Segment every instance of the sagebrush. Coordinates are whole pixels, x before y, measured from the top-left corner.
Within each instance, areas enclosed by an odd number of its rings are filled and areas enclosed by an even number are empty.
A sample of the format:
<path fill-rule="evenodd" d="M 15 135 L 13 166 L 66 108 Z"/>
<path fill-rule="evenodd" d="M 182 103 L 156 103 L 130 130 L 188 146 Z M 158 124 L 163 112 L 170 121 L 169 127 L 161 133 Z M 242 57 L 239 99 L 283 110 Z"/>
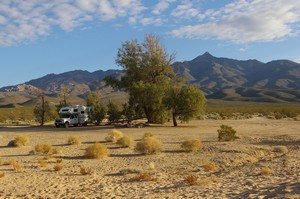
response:
<path fill-rule="evenodd" d="M 80 136 L 70 136 L 68 139 L 68 144 L 71 145 L 80 145 L 81 144 L 81 140 Z"/>
<path fill-rule="evenodd" d="M 236 131 L 230 126 L 226 125 L 222 125 L 221 124 L 220 129 L 217 130 L 218 134 L 218 140 L 221 141 L 233 141 L 238 138 L 236 135 Z"/>
<path fill-rule="evenodd" d="M 101 159 L 107 157 L 109 155 L 109 151 L 107 147 L 105 145 L 98 143 L 92 145 L 87 148 L 86 147 L 85 155 L 83 155 L 87 158 L 94 159 Z"/>
<path fill-rule="evenodd" d="M 133 146 L 134 143 L 133 138 L 130 137 L 126 135 L 124 135 L 124 136 L 117 140 L 117 144 L 122 146 L 123 147 L 129 147 L 129 148 Z"/>
<path fill-rule="evenodd" d="M 10 147 L 17 147 L 26 146 L 29 140 L 28 136 L 24 135 L 20 135 L 16 137 L 15 138 L 15 139 L 9 142 L 8 145 Z"/>
<path fill-rule="evenodd" d="M 199 151 L 203 148 L 203 144 L 202 144 L 201 140 L 197 139 L 190 139 L 185 141 L 184 141 L 181 146 L 182 149 L 186 152 L 191 152 L 195 153 Z"/>
<path fill-rule="evenodd" d="M 162 146 L 161 141 L 154 137 L 147 137 L 143 139 L 136 144 L 135 151 L 136 151 L 143 154 L 147 155 L 151 154 L 155 154 L 161 151 L 162 150 Z"/>
<path fill-rule="evenodd" d="M 105 140 L 109 142 L 113 142 L 116 143 L 117 141 L 118 140 L 124 136 L 122 132 L 118 130 L 114 129 L 107 135 L 109 136 L 105 137 Z"/>
<path fill-rule="evenodd" d="M 47 144 L 39 144 L 35 146 L 35 152 L 38 154 L 44 154 L 48 155 L 53 153 L 53 149 L 51 145 Z"/>

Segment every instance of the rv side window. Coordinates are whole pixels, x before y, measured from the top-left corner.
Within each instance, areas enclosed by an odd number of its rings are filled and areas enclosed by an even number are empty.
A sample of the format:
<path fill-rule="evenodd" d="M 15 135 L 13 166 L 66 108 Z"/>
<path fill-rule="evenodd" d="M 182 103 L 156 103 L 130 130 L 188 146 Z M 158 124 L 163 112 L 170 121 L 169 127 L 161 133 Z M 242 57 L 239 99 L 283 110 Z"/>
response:
<path fill-rule="evenodd" d="M 70 110 L 68 109 L 63 109 L 62 112 L 68 112 Z"/>
<path fill-rule="evenodd" d="M 78 109 L 74 109 L 74 112 L 78 112 Z"/>

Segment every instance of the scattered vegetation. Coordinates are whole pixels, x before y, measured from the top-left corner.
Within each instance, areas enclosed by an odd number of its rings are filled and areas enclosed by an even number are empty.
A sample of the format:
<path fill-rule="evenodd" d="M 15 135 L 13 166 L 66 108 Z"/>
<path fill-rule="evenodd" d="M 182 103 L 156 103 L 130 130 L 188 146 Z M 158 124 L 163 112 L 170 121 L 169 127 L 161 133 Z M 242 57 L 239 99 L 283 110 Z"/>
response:
<path fill-rule="evenodd" d="M 35 152 L 38 154 L 44 154 L 48 155 L 53 153 L 53 149 L 51 145 L 47 144 L 39 144 L 35 146 Z"/>
<path fill-rule="evenodd" d="M 211 163 L 206 163 L 208 164 L 204 164 L 203 167 L 206 172 L 210 171 L 214 171 L 218 168 L 217 167 L 215 164 Z"/>
<path fill-rule="evenodd" d="M 63 166 L 59 164 L 57 164 L 53 167 L 54 171 L 61 171 L 63 168 Z"/>
<path fill-rule="evenodd" d="M 148 132 L 144 133 L 142 140 L 143 139 L 144 139 L 148 137 L 153 137 L 154 136 L 151 132 Z"/>
<path fill-rule="evenodd" d="M 28 136 L 24 135 L 20 135 L 18 136 L 13 140 L 8 143 L 8 146 L 11 147 L 19 147 L 27 145 L 29 139 Z"/>
<path fill-rule="evenodd" d="M 80 173 L 83 175 L 90 175 L 92 173 L 92 169 L 90 168 L 84 167 L 80 167 Z"/>
<path fill-rule="evenodd" d="M 132 138 L 126 135 L 124 135 L 124 136 L 117 140 L 117 144 L 122 146 L 123 147 L 129 147 L 129 148 L 133 146 L 134 142 Z"/>
<path fill-rule="evenodd" d="M 17 162 L 16 161 L 12 161 L 11 164 L 15 172 L 21 172 L 23 170 L 23 166 Z"/>
<path fill-rule="evenodd" d="M 86 158 L 93 159 L 100 159 L 104 158 L 108 156 L 109 152 L 106 146 L 102 144 L 98 143 L 97 143 L 95 144 L 94 144 L 90 146 L 86 149 L 84 157 L 85 156 Z"/>
<path fill-rule="evenodd" d="M 161 141 L 154 137 L 147 137 L 143 139 L 136 144 L 135 151 L 146 155 L 155 154 L 161 151 L 162 147 Z"/>
<path fill-rule="evenodd" d="M 0 172 L 0 178 L 2 178 L 6 175 L 5 174 L 4 172 Z"/>
<path fill-rule="evenodd" d="M 53 147 L 52 154 L 58 155 L 62 155 L 63 154 L 63 150 L 62 147 L 55 147 L 54 149 Z"/>
<path fill-rule="evenodd" d="M 47 161 L 43 159 L 39 159 L 38 162 L 41 168 L 42 167 L 47 167 L 48 165 Z"/>
<path fill-rule="evenodd" d="M 185 178 L 184 179 L 184 183 L 185 183 L 190 186 L 195 185 L 196 185 L 198 181 L 198 177 L 194 175 L 190 175 Z"/>
<path fill-rule="evenodd" d="M 61 159 L 56 159 L 56 163 L 59 163 L 57 164 L 62 163 L 63 160 Z"/>
<path fill-rule="evenodd" d="M 157 178 L 152 177 L 150 173 L 148 172 L 143 172 L 132 178 L 133 181 L 157 181 Z"/>
<path fill-rule="evenodd" d="M 191 152 L 195 153 L 199 151 L 203 148 L 203 146 L 202 142 L 198 139 L 189 139 L 191 140 L 187 140 L 182 143 L 181 148 L 186 152 Z"/>
<path fill-rule="evenodd" d="M 115 143 L 121 138 L 124 136 L 122 132 L 118 130 L 114 129 L 107 135 L 109 136 L 105 137 L 105 140 L 109 142 L 113 142 Z"/>
<path fill-rule="evenodd" d="M 218 140 L 221 141 L 233 141 L 238 138 L 236 135 L 236 131 L 230 126 L 226 125 L 222 125 L 221 124 L 220 129 L 217 130 L 218 134 Z"/>
<path fill-rule="evenodd" d="M 80 145 L 81 144 L 81 140 L 80 136 L 70 136 L 68 139 L 68 144 L 71 145 Z"/>
<path fill-rule="evenodd" d="M 268 168 L 264 168 L 262 169 L 261 169 L 260 173 L 259 171 L 260 175 L 270 175 L 274 174 L 274 171 L 272 169 Z"/>

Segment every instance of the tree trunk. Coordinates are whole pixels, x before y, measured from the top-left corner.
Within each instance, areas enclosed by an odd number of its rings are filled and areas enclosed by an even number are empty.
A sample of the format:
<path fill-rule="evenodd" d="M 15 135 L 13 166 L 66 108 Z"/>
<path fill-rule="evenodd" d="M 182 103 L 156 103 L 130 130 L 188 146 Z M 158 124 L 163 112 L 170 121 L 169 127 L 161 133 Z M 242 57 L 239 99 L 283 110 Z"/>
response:
<path fill-rule="evenodd" d="M 172 114 L 173 118 L 173 126 L 176 127 L 178 126 L 176 118 L 176 114 L 174 113 Z"/>

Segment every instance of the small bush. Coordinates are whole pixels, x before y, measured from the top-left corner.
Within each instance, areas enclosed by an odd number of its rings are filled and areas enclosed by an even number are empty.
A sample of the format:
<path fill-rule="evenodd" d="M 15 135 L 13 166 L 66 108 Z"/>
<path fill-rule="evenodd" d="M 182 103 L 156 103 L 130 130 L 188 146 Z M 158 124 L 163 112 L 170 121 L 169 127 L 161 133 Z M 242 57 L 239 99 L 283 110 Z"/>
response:
<path fill-rule="evenodd" d="M 204 165 L 203 166 L 203 167 L 206 172 L 211 171 L 213 171 L 217 169 L 216 165 L 212 163 L 208 163 Z"/>
<path fill-rule="evenodd" d="M 90 175 L 92 173 L 92 169 L 91 168 L 81 167 L 80 168 L 80 173 L 83 175 Z"/>
<path fill-rule="evenodd" d="M 63 166 L 59 164 L 57 164 L 52 168 L 56 171 L 61 171 L 63 168 Z"/>
<path fill-rule="evenodd" d="M 146 132 L 145 134 L 144 132 L 143 139 L 144 139 L 148 137 L 153 137 L 154 135 L 150 132 Z"/>
<path fill-rule="evenodd" d="M 195 152 L 193 153 L 200 151 L 203 147 L 203 145 L 201 141 L 197 139 L 189 139 L 191 140 L 187 140 L 182 143 L 181 147 L 184 151 L 189 152 Z"/>
<path fill-rule="evenodd" d="M 190 186 L 195 185 L 196 185 L 198 181 L 198 177 L 194 175 L 191 175 L 187 176 L 184 180 L 185 183 Z"/>
<path fill-rule="evenodd" d="M 80 136 L 70 136 L 68 139 L 68 144 L 71 145 L 80 145 L 81 144 L 81 140 Z"/>
<path fill-rule="evenodd" d="M 47 161 L 43 159 L 39 159 L 38 162 L 41 168 L 42 167 L 47 167 L 48 165 Z"/>
<path fill-rule="evenodd" d="M 17 147 L 26 146 L 29 139 L 28 140 L 28 136 L 24 135 L 20 135 L 18 136 L 13 140 L 8 143 L 8 146 L 11 147 Z"/>
<path fill-rule="evenodd" d="M 5 174 L 4 172 L 0 172 L 0 178 L 2 178 L 6 175 Z"/>
<path fill-rule="evenodd" d="M 139 174 L 133 178 L 131 179 L 134 181 L 156 181 L 157 179 L 158 178 L 153 178 L 150 173 L 146 172 L 144 172 Z"/>
<path fill-rule="evenodd" d="M 268 168 L 263 168 L 259 173 L 262 175 L 270 175 L 274 174 L 274 171 L 272 169 Z"/>
<path fill-rule="evenodd" d="M 221 128 L 217 130 L 218 134 L 218 140 L 221 141 L 233 141 L 238 138 L 235 134 L 236 134 L 236 131 L 230 126 L 225 125 L 221 125 L 220 127 Z"/>
<path fill-rule="evenodd" d="M 53 154 L 58 155 L 62 155 L 63 153 L 62 147 L 55 147 L 57 148 L 53 148 L 52 153 Z"/>
<path fill-rule="evenodd" d="M 273 148 L 273 152 L 280 153 L 288 153 L 288 148 L 285 146 L 276 146 Z"/>
<path fill-rule="evenodd" d="M 123 137 L 123 133 L 121 131 L 114 129 L 113 128 L 112 132 L 109 133 L 108 136 L 104 139 L 109 142 L 113 142 L 116 143 L 117 141 L 118 140 Z"/>
<path fill-rule="evenodd" d="M 19 172 L 21 172 L 23 170 L 23 166 L 17 162 L 13 161 L 12 163 L 11 161 L 12 168 L 13 166 L 14 171 Z"/>
<path fill-rule="evenodd" d="M 102 144 L 97 143 L 95 144 L 94 144 L 88 147 L 85 152 L 85 156 L 86 158 L 95 159 L 100 159 L 104 158 L 108 156 L 109 152 L 106 146 Z"/>
<path fill-rule="evenodd" d="M 52 154 L 53 150 L 52 146 L 48 144 L 39 144 L 35 146 L 35 152 L 38 154 Z"/>
<path fill-rule="evenodd" d="M 124 135 L 124 136 L 119 139 L 118 138 L 117 144 L 122 146 L 123 147 L 132 147 L 132 146 L 134 142 L 132 138 L 126 135 Z"/>
<path fill-rule="evenodd" d="M 136 144 L 135 151 L 139 152 L 146 155 L 153 154 L 155 154 L 161 151 L 162 148 L 161 143 L 159 140 L 153 137 L 148 137 L 144 139 L 143 139 L 139 142 Z"/>

